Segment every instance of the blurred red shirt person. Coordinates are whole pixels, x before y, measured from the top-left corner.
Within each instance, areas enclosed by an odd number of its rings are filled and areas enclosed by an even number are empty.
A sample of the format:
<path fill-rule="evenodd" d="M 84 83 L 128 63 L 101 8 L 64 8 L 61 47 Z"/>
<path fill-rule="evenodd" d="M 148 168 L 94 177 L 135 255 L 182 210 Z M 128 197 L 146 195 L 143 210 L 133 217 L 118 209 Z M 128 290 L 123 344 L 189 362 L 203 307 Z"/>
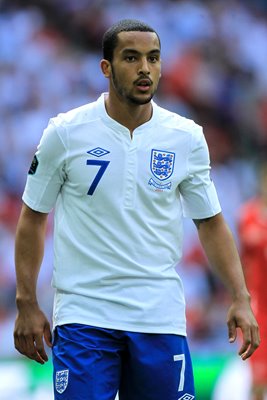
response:
<path fill-rule="evenodd" d="M 260 167 L 259 194 L 244 204 L 241 208 L 239 216 L 238 226 L 240 242 L 240 250 L 248 287 L 252 297 L 252 306 L 260 328 L 261 344 L 257 351 L 250 357 L 253 384 L 252 391 L 252 400 L 263 400 L 267 394 L 267 290 L 266 286 L 267 266 L 267 161 Z"/>

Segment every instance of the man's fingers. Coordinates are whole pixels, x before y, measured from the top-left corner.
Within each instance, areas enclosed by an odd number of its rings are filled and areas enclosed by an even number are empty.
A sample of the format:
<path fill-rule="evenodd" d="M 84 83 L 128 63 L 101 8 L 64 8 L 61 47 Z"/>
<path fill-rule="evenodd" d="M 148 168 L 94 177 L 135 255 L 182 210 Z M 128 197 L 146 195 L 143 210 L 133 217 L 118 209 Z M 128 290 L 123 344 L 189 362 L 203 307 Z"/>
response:
<path fill-rule="evenodd" d="M 34 348 L 36 359 L 37 362 L 42 361 L 42 363 L 48 361 L 48 357 L 45 350 L 43 341 L 42 336 L 39 335 L 35 337 L 34 342 Z"/>
<path fill-rule="evenodd" d="M 35 339 L 34 340 L 34 336 L 29 334 L 24 335 L 22 334 L 15 334 L 14 337 L 14 341 L 15 347 L 20 353 L 29 358 L 41 364 L 44 364 L 48 359 L 44 349 L 42 338 L 38 337 L 37 335 Z"/>
<path fill-rule="evenodd" d="M 48 359 L 45 348 L 44 339 L 49 347 L 51 343 L 51 337 L 50 326 L 48 321 L 43 313 L 39 308 L 35 308 L 33 313 L 29 315 L 22 309 L 20 313 L 18 313 L 15 324 L 14 335 L 15 348 L 22 354 L 35 361 L 43 365 Z"/>
<path fill-rule="evenodd" d="M 238 353 L 244 361 L 245 360 L 250 357 L 259 346 L 260 341 L 258 324 L 256 320 L 249 304 L 245 304 L 245 307 L 239 304 L 234 304 L 229 309 L 227 322 L 229 339 L 230 343 L 235 342 L 237 335 L 237 330 L 241 329 L 242 337 L 242 343 L 240 349 Z"/>
<path fill-rule="evenodd" d="M 47 346 L 52 347 L 52 336 L 50 328 L 50 325 L 48 324 L 46 324 L 44 330 L 44 338 L 47 345 Z"/>
<path fill-rule="evenodd" d="M 21 354 L 26 355 L 29 353 L 30 353 L 29 348 L 28 341 L 26 337 L 22 334 L 21 334 L 14 335 L 15 348 L 21 353 Z"/>
<path fill-rule="evenodd" d="M 29 358 L 36 361 L 37 362 L 43 364 L 44 362 L 44 361 L 37 351 L 36 349 L 34 335 L 32 334 L 27 334 L 24 336 L 25 342 L 25 351 L 24 355 L 25 355 Z"/>
<path fill-rule="evenodd" d="M 232 343 L 236 340 L 237 333 L 236 324 L 232 321 L 230 321 L 227 323 L 228 327 L 228 332 L 229 342 Z"/>
<path fill-rule="evenodd" d="M 242 346 L 241 346 L 239 351 L 238 353 L 241 357 L 244 360 L 249 357 L 252 353 L 250 353 L 251 341 L 249 340 L 243 340 Z"/>
<path fill-rule="evenodd" d="M 242 346 L 240 349 L 239 354 L 243 360 L 245 360 L 250 357 L 259 346 L 260 342 L 260 339 L 258 327 L 256 327 L 251 329 L 247 335 L 244 335 L 244 338 Z"/>

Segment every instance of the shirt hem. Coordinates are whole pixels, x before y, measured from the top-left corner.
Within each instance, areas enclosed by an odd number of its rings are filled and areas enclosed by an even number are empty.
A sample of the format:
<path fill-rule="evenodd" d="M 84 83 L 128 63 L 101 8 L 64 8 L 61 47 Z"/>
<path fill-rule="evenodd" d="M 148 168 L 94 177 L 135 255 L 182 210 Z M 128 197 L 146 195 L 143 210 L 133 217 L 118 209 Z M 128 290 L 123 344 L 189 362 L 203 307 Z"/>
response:
<path fill-rule="evenodd" d="M 83 319 L 75 318 L 76 319 L 70 318 L 65 318 L 57 320 L 59 321 L 54 321 L 53 326 L 53 330 L 58 326 L 75 323 L 102 328 L 108 329 L 112 329 L 122 331 L 141 333 L 156 334 L 172 334 L 184 336 L 187 336 L 185 328 L 179 327 L 167 327 L 169 328 L 163 327 L 162 328 L 156 327 L 152 327 L 136 326 L 129 324 L 114 324 L 106 322 L 105 323 L 93 320 L 89 320 L 85 321 Z"/>

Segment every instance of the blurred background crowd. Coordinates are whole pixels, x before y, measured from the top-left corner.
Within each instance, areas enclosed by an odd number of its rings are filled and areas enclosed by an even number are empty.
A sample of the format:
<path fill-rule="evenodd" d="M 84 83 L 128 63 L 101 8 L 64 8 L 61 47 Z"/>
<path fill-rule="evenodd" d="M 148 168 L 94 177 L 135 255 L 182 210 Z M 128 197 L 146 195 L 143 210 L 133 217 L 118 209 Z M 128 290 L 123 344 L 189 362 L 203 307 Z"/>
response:
<path fill-rule="evenodd" d="M 212 164 L 212 177 L 215 182 L 225 216 L 237 239 L 236 220 L 240 205 L 257 191 L 257 170 L 259 161 L 267 156 L 267 4 L 265 0 L 92 0 L 0 0 L 0 357 L 7 360 L 19 357 L 13 348 L 12 334 L 15 316 L 15 280 L 13 254 L 15 228 L 21 204 L 21 197 L 29 167 L 41 135 L 50 117 L 96 99 L 102 92 L 107 90 L 107 81 L 103 78 L 99 66 L 102 34 L 111 24 L 122 18 L 136 18 L 148 23 L 160 34 L 162 45 L 163 75 L 155 100 L 160 105 L 194 120 L 203 126 L 210 151 Z M 183 276 L 187 300 L 188 332 L 193 354 L 217 352 L 226 353 L 235 350 L 228 344 L 225 324 L 227 297 L 223 287 L 210 272 L 205 258 L 200 249 L 195 229 L 191 221 L 185 221 L 185 255 L 177 270 Z M 53 248 L 51 219 L 47 235 L 46 251 L 39 282 L 39 297 L 43 308 L 51 315 L 53 291 L 50 287 Z"/>

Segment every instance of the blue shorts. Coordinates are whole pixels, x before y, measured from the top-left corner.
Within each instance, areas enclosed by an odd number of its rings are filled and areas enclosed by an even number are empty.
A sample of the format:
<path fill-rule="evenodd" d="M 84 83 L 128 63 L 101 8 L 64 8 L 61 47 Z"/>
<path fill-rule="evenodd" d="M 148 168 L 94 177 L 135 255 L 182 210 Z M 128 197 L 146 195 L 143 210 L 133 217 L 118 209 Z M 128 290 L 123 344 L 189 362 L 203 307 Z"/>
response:
<path fill-rule="evenodd" d="M 186 338 L 182 336 L 170 334 L 156 334 L 138 333 L 107 329 L 78 324 L 69 324 L 56 327 L 54 335 L 53 354 L 54 375 L 53 375 L 55 399 L 68 400 L 114 400 L 119 390 L 119 400 L 191 400 L 195 398 L 192 366 Z"/>

